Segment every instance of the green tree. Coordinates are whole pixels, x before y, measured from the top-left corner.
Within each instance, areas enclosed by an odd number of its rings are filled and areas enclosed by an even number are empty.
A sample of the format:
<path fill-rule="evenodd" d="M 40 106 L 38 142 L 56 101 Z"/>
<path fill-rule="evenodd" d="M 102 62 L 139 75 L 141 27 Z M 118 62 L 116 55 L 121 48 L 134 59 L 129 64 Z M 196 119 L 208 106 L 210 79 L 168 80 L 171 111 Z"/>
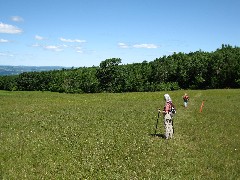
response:
<path fill-rule="evenodd" d="M 118 91 L 119 86 L 118 88 L 120 77 L 120 72 L 118 66 L 121 62 L 121 59 L 119 58 L 113 58 L 109 59 L 105 59 L 107 60 L 101 62 L 100 65 L 101 66 L 97 69 L 96 76 L 99 81 L 100 84 L 99 84 L 102 91 L 110 92 L 114 92 Z"/>

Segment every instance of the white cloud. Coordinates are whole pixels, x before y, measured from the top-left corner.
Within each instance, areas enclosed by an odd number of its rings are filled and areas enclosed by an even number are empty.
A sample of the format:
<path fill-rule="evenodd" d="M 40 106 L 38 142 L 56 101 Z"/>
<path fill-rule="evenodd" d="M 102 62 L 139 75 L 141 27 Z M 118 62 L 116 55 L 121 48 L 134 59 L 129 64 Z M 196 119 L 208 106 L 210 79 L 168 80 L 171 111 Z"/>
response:
<path fill-rule="evenodd" d="M 75 50 L 76 48 L 76 52 L 81 53 L 83 53 L 82 47 L 76 47 Z"/>
<path fill-rule="evenodd" d="M 129 48 L 129 46 L 127 44 L 123 43 L 118 43 L 118 46 L 121 48 Z"/>
<path fill-rule="evenodd" d="M 38 40 L 43 40 L 44 38 L 38 35 L 35 35 L 35 39 Z"/>
<path fill-rule="evenodd" d="M 124 49 L 132 47 L 133 48 L 143 48 L 150 49 L 154 49 L 158 48 L 158 46 L 154 44 L 139 44 L 129 45 L 125 43 L 121 43 L 123 42 L 119 43 L 118 44 L 119 48 L 126 48 Z"/>
<path fill-rule="evenodd" d="M 62 44 L 61 47 L 68 48 L 69 46 L 65 44 Z"/>
<path fill-rule="evenodd" d="M 0 51 L 0 56 L 6 56 L 6 54 L 5 53 L 1 53 Z"/>
<path fill-rule="evenodd" d="M 81 43 L 85 43 L 86 41 L 86 40 L 72 39 L 58 38 L 61 40 L 59 41 L 65 42 L 69 42 L 73 43 L 74 42 Z"/>
<path fill-rule="evenodd" d="M 0 33 L 15 34 L 19 34 L 23 32 L 22 30 L 15 26 L 7 24 L 1 23 L 0 24 Z"/>
<path fill-rule="evenodd" d="M 0 52 L 0 56 L 8 56 L 13 57 L 15 55 L 8 53 L 4 53 Z"/>
<path fill-rule="evenodd" d="M 42 48 L 46 50 L 57 52 L 63 51 L 67 46 L 63 45 L 44 45 L 37 43 L 30 45 L 33 47 L 38 47 Z"/>
<path fill-rule="evenodd" d="M 75 52 L 79 53 L 83 53 L 83 51 L 82 50 L 78 50 Z"/>
<path fill-rule="evenodd" d="M 135 48 L 141 48 L 154 49 L 158 48 L 158 46 L 153 44 L 136 44 L 132 46 Z"/>
<path fill-rule="evenodd" d="M 81 50 L 83 48 L 81 47 L 76 47 L 77 50 Z"/>
<path fill-rule="evenodd" d="M 40 47 L 40 45 L 36 43 L 37 44 L 33 44 L 32 47 Z"/>
<path fill-rule="evenodd" d="M 58 46 L 50 45 L 46 46 L 44 46 L 44 50 L 45 49 L 58 52 L 64 50 L 62 49 Z"/>
<path fill-rule="evenodd" d="M 0 39 L 0 43 L 6 43 L 11 41 L 4 39 Z"/>
<path fill-rule="evenodd" d="M 11 20 L 15 22 L 21 22 L 25 20 L 21 17 L 19 16 L 18 16 L 13 16 L 12 15 Z"/>

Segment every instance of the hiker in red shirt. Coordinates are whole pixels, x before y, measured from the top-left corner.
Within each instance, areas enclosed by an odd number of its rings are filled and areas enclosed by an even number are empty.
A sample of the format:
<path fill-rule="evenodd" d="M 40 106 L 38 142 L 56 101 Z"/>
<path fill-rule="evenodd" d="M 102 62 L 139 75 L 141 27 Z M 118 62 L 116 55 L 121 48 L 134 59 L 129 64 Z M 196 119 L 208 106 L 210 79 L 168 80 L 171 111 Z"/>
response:
<path fill-rule="evenodd" d="M 189 98 L 189 97 L 186 92 L 183 97 L 184 105 L 184 106 L 186 109 L 188 104 Z"/>

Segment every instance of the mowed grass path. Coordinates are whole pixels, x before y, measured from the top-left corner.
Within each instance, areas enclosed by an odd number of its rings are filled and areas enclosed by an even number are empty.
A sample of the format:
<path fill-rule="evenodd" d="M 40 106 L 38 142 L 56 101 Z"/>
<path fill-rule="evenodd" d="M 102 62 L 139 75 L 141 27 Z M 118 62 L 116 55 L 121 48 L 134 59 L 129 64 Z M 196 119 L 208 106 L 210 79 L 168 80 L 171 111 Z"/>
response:
<path fill-rule="evenodd" d="M 182 96 L 185 91 L 178 91 L 168 92 L 178 110 L 174 120 L 175 131 L 174 139 L 166 140 L 159 136 L 153 136 L 157 119 L 157 109 L 164 106 L 163 95 L 167 92 L 141 93 L 103 94 L 64 94 L 45 92 L 12 92 L 0 91 L 0 179 L 240 179 L 240 110 L 240 89 L 230 90 L 220 90 L 186 91 L 190 97 L 189 106 L 186 110 L 183 106 Z M 164 133 L 162 117 L 160 117 L 157 134 L 160 135 Z M 198 112 L 203 100 L 205 101 L 202 113 Z"/>

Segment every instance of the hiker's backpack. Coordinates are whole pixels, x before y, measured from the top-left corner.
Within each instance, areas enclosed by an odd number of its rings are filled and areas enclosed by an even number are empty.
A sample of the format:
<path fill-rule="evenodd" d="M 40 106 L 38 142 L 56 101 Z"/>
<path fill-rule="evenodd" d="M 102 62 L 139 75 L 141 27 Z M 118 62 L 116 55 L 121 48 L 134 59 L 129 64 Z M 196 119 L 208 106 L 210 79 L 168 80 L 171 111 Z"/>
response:
<path fill-rule="evenodd" d="M 176 110 L 174 106 L 172 104 L 171 111 L 174 115 L 176 112 Z"/>

